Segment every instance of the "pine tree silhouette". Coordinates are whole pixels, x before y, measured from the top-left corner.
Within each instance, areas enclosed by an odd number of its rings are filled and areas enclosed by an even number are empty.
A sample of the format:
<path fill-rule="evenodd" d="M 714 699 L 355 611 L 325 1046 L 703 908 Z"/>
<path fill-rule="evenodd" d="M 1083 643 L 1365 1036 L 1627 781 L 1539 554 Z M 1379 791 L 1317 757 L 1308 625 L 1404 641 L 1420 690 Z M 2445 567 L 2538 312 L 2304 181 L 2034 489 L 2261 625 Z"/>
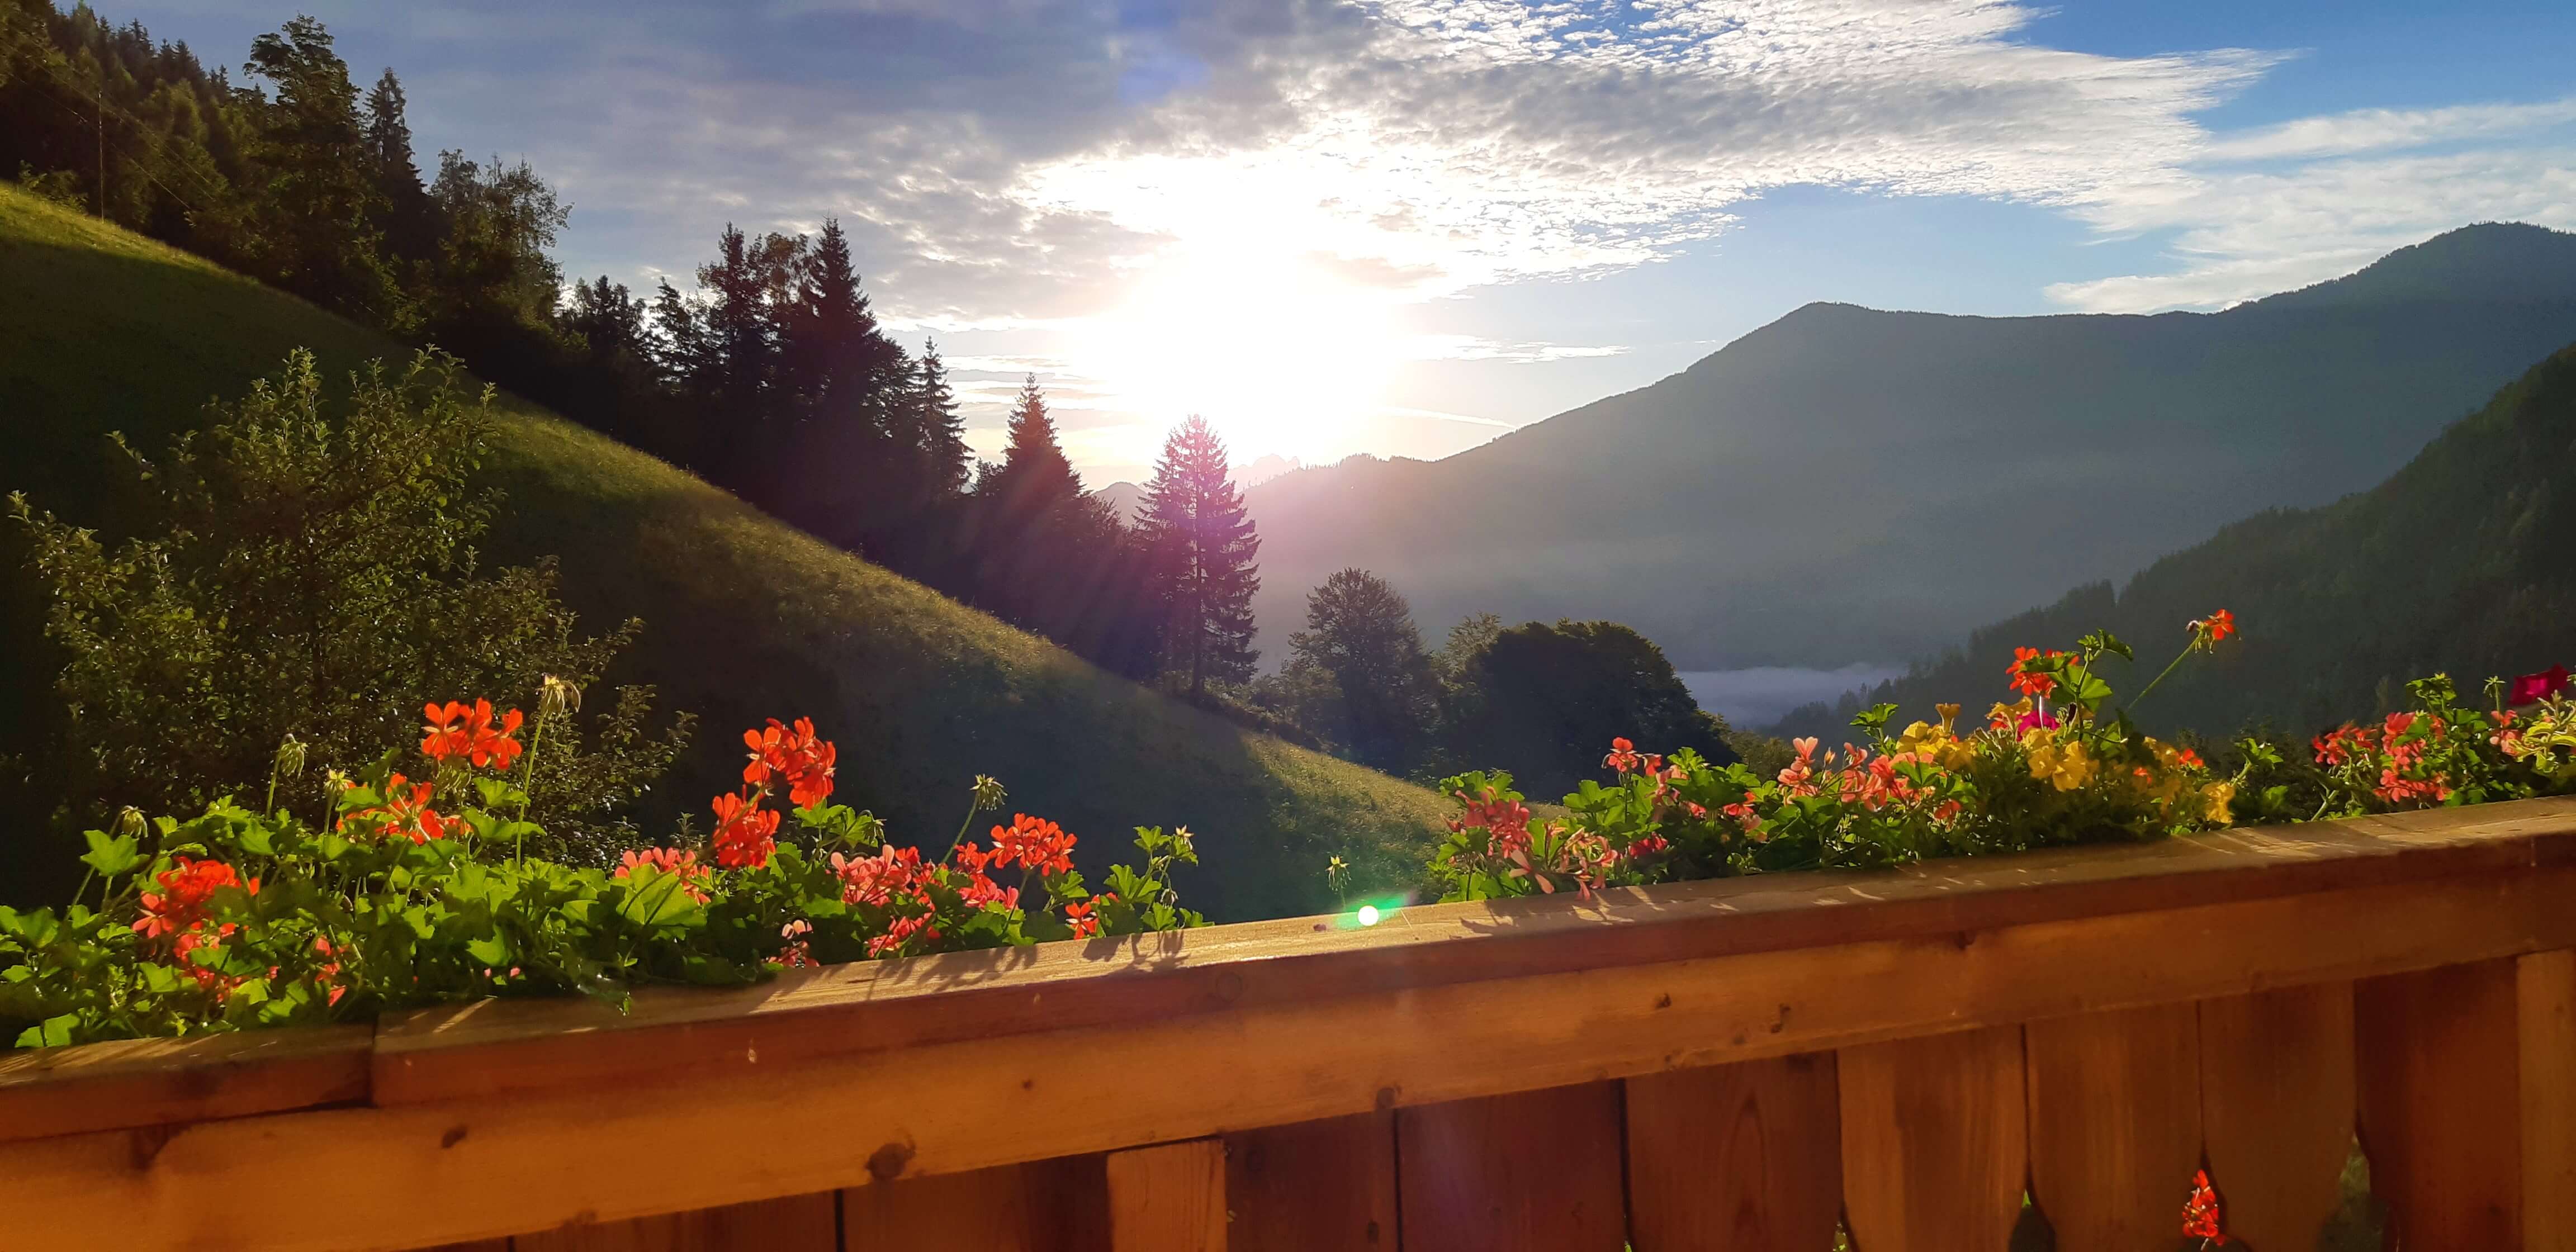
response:
<path fill-rule="evenodd" d="M 1259 653 L 1251 644 L 1256 630 L 1250 602 L 1259 585 L 1256 559 L 1260 541 L 1230 474 L 1226 446 L 1203 418 L 1193 414 L 1168 436 L 1147 491 L 1144 525 L 1155 594 L 1166 614 L 1163 644 L 1167 671 L 1186 676 L 1191 694 L 1202 694 L 1208 680 L 1242 681 L 1251 677 Z"/>

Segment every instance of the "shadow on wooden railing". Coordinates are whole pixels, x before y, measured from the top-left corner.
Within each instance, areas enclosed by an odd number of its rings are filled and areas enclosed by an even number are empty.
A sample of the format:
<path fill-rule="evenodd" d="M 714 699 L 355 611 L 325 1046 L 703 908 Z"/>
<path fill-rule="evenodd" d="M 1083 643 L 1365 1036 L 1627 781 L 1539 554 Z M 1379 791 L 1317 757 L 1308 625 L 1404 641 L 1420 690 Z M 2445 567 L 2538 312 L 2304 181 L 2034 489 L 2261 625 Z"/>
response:
<path fill-rule="evenodd" d="M 2065 1249 L 2174 1249 L 2192 1171 L 2210 1168 L 2234 1239 L 2261 1252 L 2308 1252 L 2331 1211 L 2356 1127 L 2406 1248 L 2568 1248 L 2576 1238 L 2576 802 L 2561 799 L 1851 874 L 1780 875 L 1540 901 L 1409 908 L 1370 929 L 1318 918 L 805 971 L 738 992 L 650 991 L 625 1016 L 587 1001 L 492 1002 L 405 1014 L 368 1026 L 78 1047 L 0 1056 L 0 1246 L 400 1249 L 460 1241 L 538 1249 L 1541 1250 L 1830 1249 L 1840 1219 L 1858 1249 L 2003 1249 L 2029 1194 Z"/>

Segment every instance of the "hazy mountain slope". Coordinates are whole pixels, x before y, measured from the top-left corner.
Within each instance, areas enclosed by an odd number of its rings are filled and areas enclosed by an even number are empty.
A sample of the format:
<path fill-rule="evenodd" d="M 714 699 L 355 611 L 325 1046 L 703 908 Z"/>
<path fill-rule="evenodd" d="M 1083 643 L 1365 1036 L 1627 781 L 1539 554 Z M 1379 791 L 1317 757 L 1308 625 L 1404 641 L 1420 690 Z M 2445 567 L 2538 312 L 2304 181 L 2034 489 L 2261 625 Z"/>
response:
<path fill-rule="evenodd" d="M 2082 632 L 2107 625 L 2138 648 L 2142 663 L 2159 670 L 2185 638 L 2183 622 L 2223 606 L 2235 612 L 2243 628 L 2242 645 L 2188 666 L 2138 710 L 2147 722 L 2225 732 L 2258 720 L 2302 732 L 2403 702 L 2405 680 L 2446 671 L 2473 694 L 2484 677 L 2532 671 L 2576 659 L 2576 346 L 2552 355 L 2499 392 L 2485 408 L 2454 425 L 2382 485 L 2318 509 L 2269 511 L 2224 528 L 2206 542 L 2156 561 L 2115 596 L 2107 583 L 2080 588 L 2053 605 L 1976 632 L 1967 647 L 1869 694 L 1916 711 L 1949 699 L 1980 709 L 2003 692 L 2002 676 L 2014 646 L 2066 646 Z M 1856 700 L 1838 714 L 1812 709 L 1787 724 L 1794 733 L 1821 733 L 1846 722 Z"/>
<path fill-rule="evenodd" d="M 1285 475 L 1248 493 L 1264 538 L 1262 620 L 1280 638 L 1307 589 L 1335 568 L 1358 564 L 1390 578 L 1433 631 L 1471 610 L 1521 618 L 1608 617 L 1641 628 L 1687 670 L 1777 663 L 1827 666 L 1928 654 L 2009 605 L 2034 603 L 2076 582 L 2127 574 L 2211 523 L 2268 507 L 2315 505 L 2383 479 L 2431 436 L 2544 354 L 2576 337 L 2576 237 L 2527 226 L 2487 225 L 2450 232 L 2338 281 L 2214 314 L 1977 318 L 1810 304 L 1654 385 L 1579 408 L 1437 463 L 1362 460 Z"/>
<path fill-rule="evenodd" d="M 561 553 L 568 599 L 598 626 L 639 614 L 648 628 L 617 680 L 658 683 L 665 707 L 698 711 L 705 729 L 662 796 L 693 811 L 738 773 L 737 729 L 767 716 L 813 715 L 840 744 L 843 796 L 888 818 L 900 836 L 939 840 L 955 829 L 972 775 L 989 771 L 1010 785 L 1012 808 L 1053 816 L 1082 836 L 1095 861 L 1118 851 L 1133 824 L 1186 824 L 1201 835 L 1207 866 L 1182 878 L 1195 904 L 1237 918 L 1330 906 L 1321 871 L 1328 855 L 1362 858 L 1387 877 L 1417 870 L 1438 805 L 1431 792 L 1258 735 L 1105 674 L 1056 648 L 793 531 L 678 470 L 523 404 L 510 401 L 492 473 L 508 494 L 490 554 L 508 562 Z M 106 430 L 121 429 L 152 450 L 216 396 L 236 396 L 298 344 L 313 347 L 336 376 L 365 358 L 403 350 L 293 298 L 0 185 L 0 492 L 24 488 L 40 505 L 85 522 L 109 522 Z M 0 541 L 0 752 L 52 725 L 48 660 L 30 637 L 35 620 L 15 534 Z M 29 849 L 37 824 L 16 813 L 0 834 L 0 876 Z"/>

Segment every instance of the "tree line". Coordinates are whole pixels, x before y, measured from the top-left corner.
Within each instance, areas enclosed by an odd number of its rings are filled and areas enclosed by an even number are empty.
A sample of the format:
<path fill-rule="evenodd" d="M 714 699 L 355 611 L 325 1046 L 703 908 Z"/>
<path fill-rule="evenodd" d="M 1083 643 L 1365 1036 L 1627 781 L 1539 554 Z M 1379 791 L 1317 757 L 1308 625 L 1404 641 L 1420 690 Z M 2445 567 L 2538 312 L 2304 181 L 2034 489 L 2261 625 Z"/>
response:
<path fill-rule="evenodd" d="M 453 352 L 482 377 L 700 475 L 777 518 L 1036 633 L 1128 678 L 1158 680 L 1193 702 L 1391 772 L 1419 777 L 1501 764 L 1522 772 L 1536 795 L 1565 789 L 1614 734 L 1725 757 L 1724 725 L 1700 712 L 1654 644 L 1616 623 L 1461 623 L 1441 650 L 1426 650 L 1400 594 L 1365 571 L 1343 571 L 1316 589 L 1282 671 L 1257 679 L 1252 612 L 1260 543 L 1218 435 L 1194 416 L 1169 433 L 1134 524 L 1084 487 L 1033 375 L 1012 405 L 1002 457 L 980 462 L 966 443 L 956 395 L 935 341 L 910 350 L 881 325 L 838 221 L 811 235 L 724 229 L 686 290 L 666 279 L 641 294 L 607 276 L 569 282 L 550 254 L 572 211 L 531 165 L 442 150 L 424 172 L 393 69 L 360 92 L 322 22 L 301 16 L 254 40 L 239 83 L 185 47 L 47 0 L 0 0 L 0 169 L 36 191 L 234 268 L 386 333 Z"/>
<path fill-rule="evenodd" d="M 1334 753 L 1387 772 L 1426 780 L 1471 769 L 1508 768 L 1528 794 L 1551 797 L 1575 791 L 1585 778 L 1601 776 L 1597 765 L 1614 736 L 1673 750 L 1690 746 L 1715 763 L 1768 755 L 1764 746 L 1701 710 L 1660 648 L 1630 627 L 1607 621 L 1530 622 L 1509 627 L 1489 612 L 1456 623 L 1439 649 L 1428 649 L 1404 597 L 1381 577 L 1354 567 L 1337 572 L 1309 593 L 1305 629 L 1291 636 L 1286 664 L 1247 686 L 1245 700 Z"/>
<path fill-rule="evenodd" d="M 935 342 L 910 352 L 879 324 L 838 221 L 809 236 L 724 229 L 687 291 L 666 280 L 641 295 L 605 276 L 569 283 L 550 254 L 571 210 L 532 166 L 441 151 L 426 175 L 416 156 L 401 81 L 391 68 L 360 92 L 322 22 L 301 16 L 254 40 L 239 83 L 180 43 L 156 43 L 139 23 L 113 28 L 85 6 L 60 13 L 49 0 L 0 0 L 0 169 L 36 191 L 242 271 L 371 327 L 456 354 L 481 376 L 707 478 L 774 516 L 1051 639 L 1121 674 L 1147 680 L 1166 671 L 1191 695 L 1250 678 L 1257 541 L 1214 431 L 1194 418 L 1171 433 L 1136 526 L 1090 494 L 1065 454 L 1044 396 L 1032 376 L 1011 413 L 1003 458 L 980 465 L 966 443 L 955 394 Z"/>

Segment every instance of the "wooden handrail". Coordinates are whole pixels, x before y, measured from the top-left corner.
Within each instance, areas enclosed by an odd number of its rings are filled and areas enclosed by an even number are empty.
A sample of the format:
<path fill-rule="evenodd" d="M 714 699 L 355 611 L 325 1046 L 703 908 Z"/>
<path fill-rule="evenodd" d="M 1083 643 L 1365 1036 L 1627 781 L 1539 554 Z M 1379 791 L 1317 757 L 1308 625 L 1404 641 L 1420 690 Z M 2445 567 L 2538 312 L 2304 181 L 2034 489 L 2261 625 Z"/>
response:
<path fill-rule="evenodd" d="M 583 1001 L 495 1001 L 397 1015 L 365 1028 L 35 1051 L 0 1063 L 0 1211 L 73 1247 L 107 1230 L 132 1246 L 410 1247 L 1177 1141 L 1262 1127 L 2108 1010 L 2398 973 L 2576 946 L 2576 800 L 2557 799 L 1916 866 L 1882 873 L 1776 875 L 1557 899 L 1401 908 L 1374 928 L 1318 917 L 799 972 L 751 989 L 646 991 L 627 1015 Z M 305 1175 L 331 1178 L 331 1203 L 297 1208 L 213 1203 L 227 1189 Z"/>

